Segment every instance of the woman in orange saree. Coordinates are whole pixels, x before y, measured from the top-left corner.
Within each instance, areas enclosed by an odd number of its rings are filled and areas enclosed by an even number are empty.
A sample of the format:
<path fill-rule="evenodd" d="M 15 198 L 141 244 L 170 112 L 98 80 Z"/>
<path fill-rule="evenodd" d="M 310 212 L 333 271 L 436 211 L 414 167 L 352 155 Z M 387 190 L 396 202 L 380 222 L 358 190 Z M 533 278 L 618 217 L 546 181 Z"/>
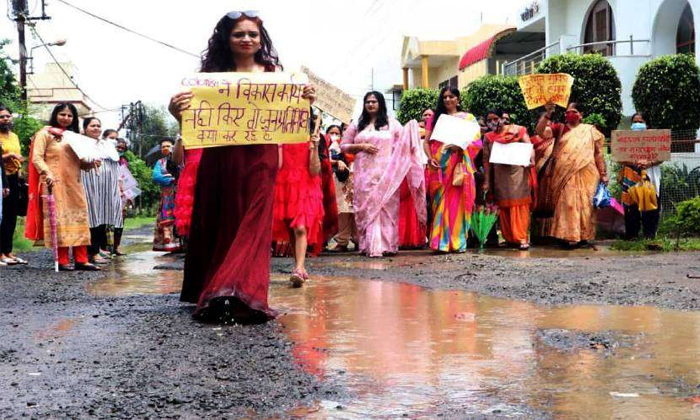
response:
<path fill-rule="evenodd" d="M 547 111 L 540 120 L 537 126 L 537 133 L 543 137 L 547 128 L 551 129 L 555 141 L 550 164 L 544 176 L 544 182 L 549 185 L 543 206 L 553 209 L 553 216 L 547 230 L 547 235 L 563 241 L 569 246 L 576 246 L 595 238 L 596 228 L 596 220 L 593 205 L 593 197 L 600 181 L 607 184 L 608 180 L 603 155 L 604 136 L 594 126 L 581 123 L 582 115 L 576 103 L 570 103 L 565 114 L 566 124 L 551 123 L 551 116 L 555 106 L 549 103 L 546 107 Z"/>

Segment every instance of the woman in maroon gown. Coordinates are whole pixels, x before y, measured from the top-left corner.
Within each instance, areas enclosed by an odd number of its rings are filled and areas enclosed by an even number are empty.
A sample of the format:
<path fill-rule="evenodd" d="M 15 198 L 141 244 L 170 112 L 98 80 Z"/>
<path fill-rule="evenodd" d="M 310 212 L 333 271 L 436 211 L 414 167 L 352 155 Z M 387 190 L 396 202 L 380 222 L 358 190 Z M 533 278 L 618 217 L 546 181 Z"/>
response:
<path fill-rule="evenodd" d="M 265 322 L 276 315 L 267 303 L 269 281 L 271 232 L 275 181 L 278 168 L 278 145 L 229 146 L 203 150 L 198 173 L 181 301 L 198 304 L 193 316 L 210 321 L 248 323 Z M 281 68 L 277 54 L 257 12 L 253 11 L 239 12 L 235 11 L 227 14 L 218 22 L 202 59 L 201 72 L 274 72 Z M 189 108 L 192 92 L 183 92 L 172 96 L 169 110 L 180 121 L 183 111 Z M 313 86 L 305 86 L 303 97 L 313 101 L 315 97 Z"/>

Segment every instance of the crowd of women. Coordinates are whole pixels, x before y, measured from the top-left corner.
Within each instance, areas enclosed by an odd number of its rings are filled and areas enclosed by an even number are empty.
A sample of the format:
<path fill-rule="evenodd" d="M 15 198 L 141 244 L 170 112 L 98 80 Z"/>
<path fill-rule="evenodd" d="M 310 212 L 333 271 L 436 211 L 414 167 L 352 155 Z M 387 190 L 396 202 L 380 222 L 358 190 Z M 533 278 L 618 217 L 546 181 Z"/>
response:
<path fill-rule="evenodd" d="M 155 165 L 153 178 L 162 188 L 153 249 L 164 251 L 186 249 L 184 281 L 180 300 L 196 304 L 195 316 L 209 319 L 263 322 L 275 316 L 267 301 L 271 255 L 290 255 L 295 261 L 290 277 L 291 285 L 300 286 L 309 278 L 304 258 L 326 250 L 342 252 L 352 248 L 370 258 L 396 254 L 401 249 L 426 247 L 440 253 L 463 252 L 475 241 L 470 234 L 471 215 L 483 206 L 499 207 L 500 231 L 506 245 L 526 251 L 532 238 L 554 238 L 570 248 L 594 239 L 596 230 L 593 196 L 599 184 L 608 182 L 603 156 L 603 135 L 593 126 L 582 123 L 582 109 L 572 102 L 564 112 L 564 122 L 555 121 L 555 107 L 548 104 L 533 133 L 513 122 L 504 110 L 493 109 L 478 118 L 461 108 L 460 91 L 454 87 L 444 87 L 434 108 L 424 110 L 421 119 L 403 125 L 389 116 L 383 95 L 375 90 L 364 95 L 361 116 L 349 125 L 331 125 L 321 134 L 320 118 L 312 118 L 312 133 L 307 143 L 284 145 L 258 145 L 186 150 L 180 138 L 161 140 L 162 158 Z M 66 130 L 78 132 L 78 115 L 72 104 L 58 104 L 54 110 L 49 125 L 34 136 L 29 157 L 29 211 L 26 227 L 27 237 L 50 244 L 46 203 L 39 198 L 50 194 L 55 196 L 60 267 L 69 270 L 68 247 L 73 248 L 76 269 L 96 270 L 106 257 L 106 231 L 114 231 L 113 253 L 119 254 L 124 198 L 120 193 L 118 168 L 123 162 L 109 140 L 118 136 L 112 129 L 101 133 L 100 121 L 93 117 L 83 120 L 84 132 L 102 152 L 100 159 L 80 160 L 61 137 Z M 201 72 L 273 72 L 283 70 L 258 11 L 233 11 L 219 19 L 202 58 Z M 444 143 L 432 135 L 437 122 L 444 115 L 479 123 L 481 130 L 462 148 Z M 515 143 L 533 144 L 529 166 L 490 163 L 494 146 Z M 4 140 L 10 203 L 13 199 L 13 176 L 22 161 L 15 137 Z M 2 261 L 22 263 L 6 246 L 15 226 L 10 209 L 2 222 Z M 190 105 L 192 92 L 179 92 L 170 99 L 169 111 L 179 122 Z M 653 162 L 631 162 L 629 178 Z M 306 85 L 302 97 L 315 101 L 315 87 Z M 0 135 L 8 132 L 5 113 L 0 110 Z M 499 245 L 495 227 L 489 235 L 489 244 Z M 117 144 L 121 153 L 127 148 L 123 142 Z"/>
<path fill-rule="evenodd" d="M 51 248 L 56 246 L 58 253 L 58 269 L 62 271 L 82 270 L 98 272 L 100 266 L 116 256 L 124 255 L 120 250 L 125 208 L 128 201 L 124 196 L 122 181 L 126 160 L 122 157 L 127 148 L 126 141 L 117 138 L 117 130 L 102 130 L 100 120 L 92 116 L 84 119 L 80 130 L 78 112 L 71 103 L 59 103 L 53 109 L 49 123 L 32 137 L 27 168 L 28 184 L 20 181 L 19 172 L 25 159 L 22 155 L 18 137 L 11 131 L 13 118 L 9 108 L 0 105 L 0 144 L 3 154 L 3 206 L 0 245 L 2 250 L 1 265 L 27 264 L 27 261 L 14 255 L 12 251 L 18 215 L 26 216 L 24 237 Z M 64 141 L 66 131 L 85 134 L 80 139 L 95 153 L 91 159 L 80 159 L 69 141 Z M 74 264 L 71 265 L 69 252 L 72 247 Z M 49 195 L 53 199 L 49 205 Z"/>

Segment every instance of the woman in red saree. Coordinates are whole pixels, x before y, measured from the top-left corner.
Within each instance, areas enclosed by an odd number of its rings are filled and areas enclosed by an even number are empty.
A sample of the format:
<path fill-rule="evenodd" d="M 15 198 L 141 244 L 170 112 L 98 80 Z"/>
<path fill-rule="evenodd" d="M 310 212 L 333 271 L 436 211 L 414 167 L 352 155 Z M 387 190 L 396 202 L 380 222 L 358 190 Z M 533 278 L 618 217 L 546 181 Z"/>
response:
<path fill-rule="evenodd" d="M 274 190 L 278 166 L 278 146 L 272 145 L 233 146 L 205 149 L 202 153 L 197 180 L 189 241 L 181 300 L 198 304 L 193 315 L 201 319 L 221 322 L 258 323 L 272 319 L 277 313 L 268 306 L 268 295 Z M 219 20 L 202 59 L 201 72 L 273 72 L 281 68 L 276 52 L 257 12 L 252 11 L 242 12 L 234 11 L 227 14 Z M 175 118 L 181 121 L 183 111 L 189 108 L 192 92 L 181 92 L 171 98 L 169 109 Z M 315 100 L 313 87 L 305 86 L 302 97 Z"/>

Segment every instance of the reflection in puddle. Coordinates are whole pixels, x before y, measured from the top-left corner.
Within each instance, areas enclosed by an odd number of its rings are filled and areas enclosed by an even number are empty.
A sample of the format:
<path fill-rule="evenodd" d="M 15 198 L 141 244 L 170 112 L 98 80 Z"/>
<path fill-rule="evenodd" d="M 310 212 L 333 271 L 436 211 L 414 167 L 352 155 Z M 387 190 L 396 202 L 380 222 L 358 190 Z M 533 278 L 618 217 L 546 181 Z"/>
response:
<path fill-rule="evenodd" d="M 529 406 L 534 410 L 559 416 L 597 418 L 686 418 L 700 415 L 700 410 L 692 404 L 700 379 L 700 314 L 669 311 L 648 307 L 584 306 L 547 308 L 528 303 L 490 298 L 471 293 L 448 291 L 432 291 L 409 285 L 356 280 L 351 278 L 320 278 L 299 289 L 291 289 L 273 284 L 271 305 L 286 314 L 279 318 L 291 340 L 295 342 L 294 356 L 303 369 L 321 377 L 342 374 L 341 379 L 357 397 L 342 413 L 323 402 L 319 410 L 329 416 L 359 417 L 376 416 L 386 417 L 431 415 L 448 401 L 481 412 L 489 412 L 496 401 L 502 415 L 518 414 L 518 407 Z M 584 332 L 613 331 L 613 335 L 636 337 L 633 345 L 617 347 L 609 354 L 587 346 L 569 351 L 557 351 L 538 338 L 538 331 L 551 329 L 577 330 Z"/>
<path fill-rule="evenodd" d="M 175 261 L 175 257 L 165 255 L 161 252 L 145 252 L 131 253 L 123 260 L 117 262 L 111 266 L 107 266 L 108 276 L 87 285 L 88 292 L 94 295 L 107 296 L 126 296 L 140 294 L 162 294 L 179 293 L 182 286 L 182 272 L 169 270 L 154 270 L 154 266 Z"/>

